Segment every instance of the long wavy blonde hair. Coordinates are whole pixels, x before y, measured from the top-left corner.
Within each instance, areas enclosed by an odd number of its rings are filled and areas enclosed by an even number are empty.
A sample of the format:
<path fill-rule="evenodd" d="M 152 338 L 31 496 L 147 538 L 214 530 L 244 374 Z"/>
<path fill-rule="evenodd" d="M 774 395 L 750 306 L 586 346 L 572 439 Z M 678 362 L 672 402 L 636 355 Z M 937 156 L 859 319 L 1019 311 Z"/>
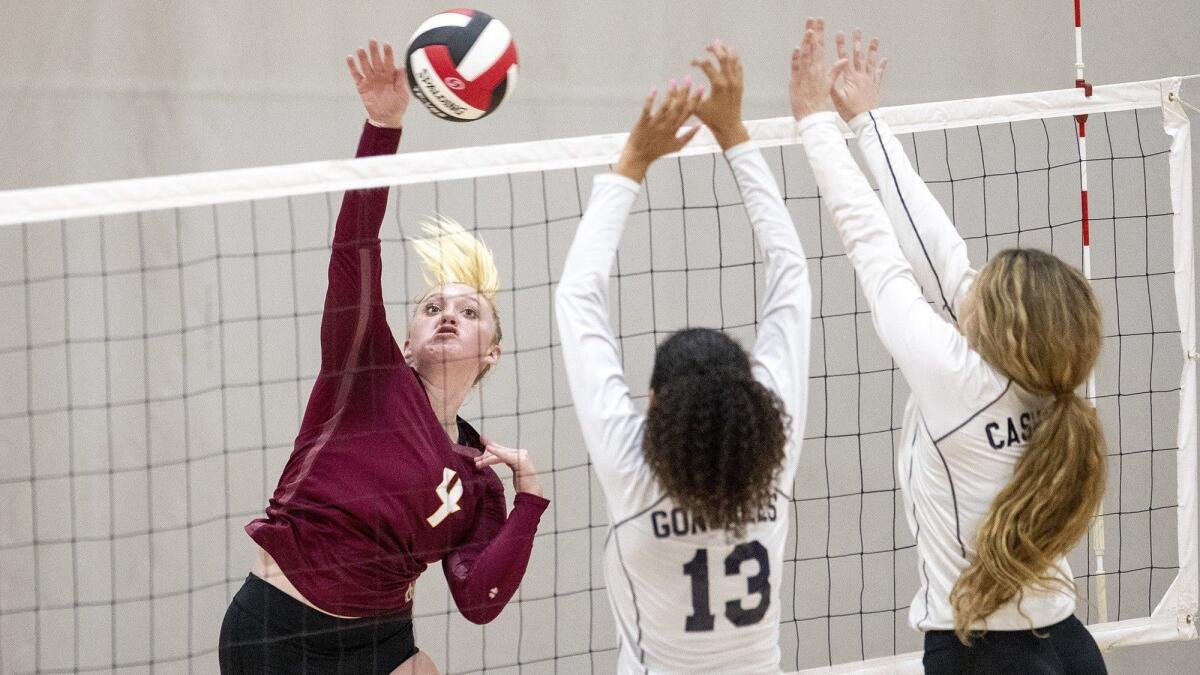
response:
<path fill-rule="evenodd" d="M 973 626 L 1028 588 L 1075 590 L 1068 581 L 1049 576 L 1050 567 L 1083 536 L 1103 497 L 1106 483 L 1104 436 L 1095 409 L 1074 393 L 1090 374 L 1101 349 L 1101 318 L 1098 303 L 1084 275 L 1052 255 L 1033 249 L 1011 249 L 1000 252 L 980 271 L 963 319 L 964 332 L 973 348 L 990 364 L 1028 392 L 1050 398 L 1007 485 L 998 493 L 976 535 L 976 555 L 957 581 L 950 596 L 955 613 L 955 631 L 962 643 L 970 645 Z"/>
<path fill-rule="evenodd" d="M 450 284 L 462 284 L 473 288 L 489 302 L 495 329 L 491 346 L 498 345 L 502 338 L 501 323 L 496 301 L 496 296 L 499 289 L 499 274 L 491 250 L 480 240 L 468 232 L 454 219 L 441 215 L 433 215 L 422 224 L 423 237 L 414 240 L 413 248 L 421 262 L 424 280 L 430 287 L 435 288 Z M 481 380 L 492 366 L 488 365 L 481 370 L 475 381 Z"/>

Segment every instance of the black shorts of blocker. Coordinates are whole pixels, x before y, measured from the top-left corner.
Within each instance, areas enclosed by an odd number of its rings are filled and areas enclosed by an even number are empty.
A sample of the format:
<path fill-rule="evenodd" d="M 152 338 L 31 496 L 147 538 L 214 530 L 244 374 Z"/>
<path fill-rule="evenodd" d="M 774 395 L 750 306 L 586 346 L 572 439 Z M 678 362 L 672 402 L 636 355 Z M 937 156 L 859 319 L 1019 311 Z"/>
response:
<path fill-rule="evenodd" d="M 348 675 L 387 674 L 416 653 L 411 613 L 360 619 L 343 619 L 324 614 L 295 599 L 256 576 L 249 575 L 227 609 L 221 628 L 219 643 L 219 662 L 222 675 L 301 674 L 311 675 L 338 674 Z"/>
<path fill-rule="evenodd" d="M 973 640 L 970 647 L 964 646 L 952 631 L 940 630 L 925 632 L 923 664 L 927 675 L 956 674 L 973 674 L 986 675 L 1002 673 L 1088 675 L 1107 673 L 1106 668 L 1096 641 L 1074 615 L 1058 623 L 1034 630 L 1012 631 L 989 631 Z"/>

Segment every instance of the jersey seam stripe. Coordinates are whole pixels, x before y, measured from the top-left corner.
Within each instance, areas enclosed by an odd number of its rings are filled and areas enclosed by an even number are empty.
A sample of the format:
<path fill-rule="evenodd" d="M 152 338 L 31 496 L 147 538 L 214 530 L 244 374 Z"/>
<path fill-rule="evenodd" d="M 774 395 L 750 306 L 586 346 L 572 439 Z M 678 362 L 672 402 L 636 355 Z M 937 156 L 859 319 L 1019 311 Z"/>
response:
<path fill-rule="evenodd" d="M 278 501 L 287 501 L 294 495 L 300 484 L 306 477 L 315 461 L 316 457 L 328 442 L 343 415 L 353 380 L 358 369 L 350 367 L 356 363 L 365 338 L 366 328 L 369 322 L 371 307 L 370 301 L 372 270 L 370 251 L 366 248 L 360 248 L 360 290 L 358 319 L 352 344 L 343 367 L 343 371 L 334 405 L 334 415 L 327 422 L 320 436 L 306 455 L 304 462 L 297 476 Z"/>
<path fill-rule="evenodd" d="M 939 443 L 960 430 L 969 423 L 996 403 L 1007 394 L 1013 384 L 1013 380 L 1009 379 L 1001 393 L 988 403 L 982 407 L 961 423 L 948 432 L 933 440 L 935 447 Z M 926 425 L 927 433 L 929 427 Z M 933 435 L 930 433 L 931 439 Z"/>
<path fill-rule="evenodd" d="M 921 630 L 921 624 L 929 618 L 929 588 L 930 584 L 925 561 L 920 555 L 919 541 L 920 537 L 920 520 L 917 511 L 915 498 L 910 502 L 916 527 L 914 534 L 914 544 L 917 548 L 918 556 L 921 560 L 921 567 L 925 590 L 924 595 L 925 614 L 917 623 L 917 628 Z M 910 445 L 912 449 L 908 470 L 908 482 L 910 494 L 912 491 L 912 476 L 915 459 L 915 447 L 918 432 L 915 429 Z"/>
<path fill-rule="evenodd" d="M 936 441 L 933 441 L 932 435 L 929 431 L 928 426 L 922 417 L 922 424 L 930 438 L 945 470 L 950 487 L 952 502 L 955 518 L 955 530 L 956 540 L 959 545 L 961 554 L 964 560 L 966 559 L 965 547 L 961 538 L 961 534 L 960 515 L 953 478 L 946 459 Z"/>
<path fill-rule="evenodd" d="M 917 628 L 923 631 L 922 624 L 928 620 L 930 611 L 929 596 L 930 583 L 926 563 L 923 559 L 921 565 L 922 573 L 925 583 L 924 602 L 925 608 L 925 612 L 921 620 L 917 621 Z"/>
<path fill-rule="evenodd" d="M 640 611 L 636 596 L 636 591 L 632 579 L 624 562 L 619 541 L 619 535 L 616 534 L 616 528 L 610 530 L 614 535 L 613 539 L 616 549 L 619 563 L 630 590 L 632 602 L 635 614 L 635 626 L 637 630 L 637 636 L 636 645 L 639 656 L 639 663 L 642 667 L 644 671 L 648 673 L 648 670 L 645 665 L 645 651 L 641 644 L 642 640 L 642 630 L 640 624 Z"/>
<path fill-rule="evenodd" d="M 907 218 L 916 236 L 926 260 L 935 279 L 943 305 L 953 320 L 957 323 L 957 316 L 946 297 L 939 274 L 928 252 L 924 242 L 912 216 L 900 187 L 888 152 L 878 129 L 878 124 L 873 112 L 868 111 L 877 138 L 899 199 L 905 212 Z"/>
<path fill-rule="evenodd" d="M 610 529 L 610 534 L 619 527 L 643 515 L 661 504 L 668 496 L 667 494 L 663 494 L 659 499 L 652 504 L 641 511 L 622 520 L 612 525 Z"/>

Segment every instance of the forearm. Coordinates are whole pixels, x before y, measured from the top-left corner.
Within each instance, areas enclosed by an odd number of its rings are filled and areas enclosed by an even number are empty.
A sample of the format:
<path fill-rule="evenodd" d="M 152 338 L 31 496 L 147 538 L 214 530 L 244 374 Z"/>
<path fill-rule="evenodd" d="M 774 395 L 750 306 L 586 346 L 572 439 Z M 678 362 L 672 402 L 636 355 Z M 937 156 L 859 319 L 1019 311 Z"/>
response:
<path fill-rule="evenodd" d="M 603 343 L 614 342 L 608 319 L 609 274 L 618 250 L 629 211 L 641 187 L 620 175 L 608 174 L 595 177 L 592 193 L 569 250 L 555 294 L 557 321 L 569 375 L 578 374 L 582 379 L 588 376 L 587 369 L 580 367 L 596 349 L 587 349 L 593 337 Z"/>
<path fill-rule="evenodd" d="M 387 205 L 388 188 L 384 187 L 371 189 L 346 191 L 336 224 L 333 244 L 338 245 L 368 243 L 377 239 Z M 355 158 L 393 154 L 397 151 L 402 131 L 400 128 L 384 128 L 367 121 L 363 126 Z"/>
<path fill-rule="evenodd" d="M 328 371 L 343 371 L 366 359 L 375 359 L 380 355 L 368 353 L 368 343 L 391 354 L 390 332 L 385 321 L 381 284 L 381 253 L 378 235 L 387 206 L 387 188 L 347 191 L 344 196 L 335 231 L 328 272 L 328 283 L 321 327 L 322 369 Z M 357 153 L 361 157 L 394 153 L 399 143 L 400 129 L 382 129 L 367 122 L 364 126 Z"/>
<path fill-rule="evenodd" d="M 851 156 L 838 129 L 828 120 L 814 116 L 801 122 L 802 140 L 819 186 L 850 261 L 858 276 L 879 337 L 899 366 L 922 405 L 935 403 L 942 408 L 953 405 L 958 395 L 947 383 L 968 350 L 962 335 L 938 316 L 925 300 L 880 202 Z"/>
<path fill-rule="evenodd" d="M 463 550 L 452 553 L 445 563 L 447 579 L 457 606 L 467 620 L 477 624 L 488 623 L 498 615 L 518 588 L 526 570 L 540 518 L 550 502 L 541 497 L 521 492 L 516 495 L 513 509 L 497 533 L 487 542 L 474 542 Z"/>
<path fill-rule="evenodd" d="M 597 176 L 588 205 L 570 249 L 556 293 L 556 317 L 568 381 L 583 437 L 591 454 L 597 474 L 603 482 L 618 474 L 623 465 L 636 462 L 631 453 L 638 453 L 627 440 L 636 432 L 636 412 L 630 399 L 616 339 L 609 324 L 608 307 L 609 275 L 629 210 L 637 195 L 638 186 L 617 176 Z"/>
<path fill-rule="evenodd" d="M 773 175 L 759 151 L 747 143 L 732 148 L 726 153 L 738 183 L 746 209 L 765 259 L 764 290 L 761 300 L 759 329 L 753 352 L 755 364 L 761 369 L 760 378 L 781 398 L 792 421 L 802 425 L 807 391 L 808 351 L 811 311 L 811 290 L 809 285 L 807 261 L 796 230 Z"/>
<path fill-rule="evenodd" d="M 888 214 L 903 253 L 912 266 L 917 280 L 934 302 L 949 309 L 952 316 L 956 317 L 958 306 L 975 275 L 967 255 L 966 245 L 941 205 L 912 166 L 901 145 L 885 122 L 879 118 L 876 111 L 868 111 L 853 118 L 848 125 L 856 135 L 859 149 L 879 189 L 880 198 Z"/>
<path fill-rule="evenodd" d="M 805 257 L 794 224 L 785 204 L 774 175 L 767 166 L 759 150 L 747 142 L 728 148 L 726 155 L 738 184 L 744 205 L 760 246 L 767 258 L 768 272 L 778 270 L 780 265 L 771 265 L 773 259 L 786 258 L 789 264 L 804 264 Z"/>
<path fill-rule="evenodd" d="M 884 284 L 896 275 L 912 275 L 912 268 L 904 256 L 887 215 L 847 148 L 840 132 L 833 123 L 832 113 L 817 113 L 806 117 L 799 123 L 802 142 L 826 206 L 829 210 L 848 257 L 859 277 L 867 302 L 873 309 Z"/>

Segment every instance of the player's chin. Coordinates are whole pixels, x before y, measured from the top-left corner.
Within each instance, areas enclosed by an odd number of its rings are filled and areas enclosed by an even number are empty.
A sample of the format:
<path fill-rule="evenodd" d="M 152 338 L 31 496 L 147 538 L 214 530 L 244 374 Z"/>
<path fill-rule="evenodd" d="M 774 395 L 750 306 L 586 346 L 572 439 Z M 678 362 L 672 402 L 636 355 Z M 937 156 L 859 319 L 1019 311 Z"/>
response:
<path fill-rule="evenodd" d="M 478 368 L 482 366 L 482 356 L 473 349 L 466 349 L 464 345 L 447 342 L 439 344 L 435 343 L 427 346 L 423 351 L 423 355 L 417 370 L 433 370 L 451 367 L 457 369 L 470 366 Z"/>

